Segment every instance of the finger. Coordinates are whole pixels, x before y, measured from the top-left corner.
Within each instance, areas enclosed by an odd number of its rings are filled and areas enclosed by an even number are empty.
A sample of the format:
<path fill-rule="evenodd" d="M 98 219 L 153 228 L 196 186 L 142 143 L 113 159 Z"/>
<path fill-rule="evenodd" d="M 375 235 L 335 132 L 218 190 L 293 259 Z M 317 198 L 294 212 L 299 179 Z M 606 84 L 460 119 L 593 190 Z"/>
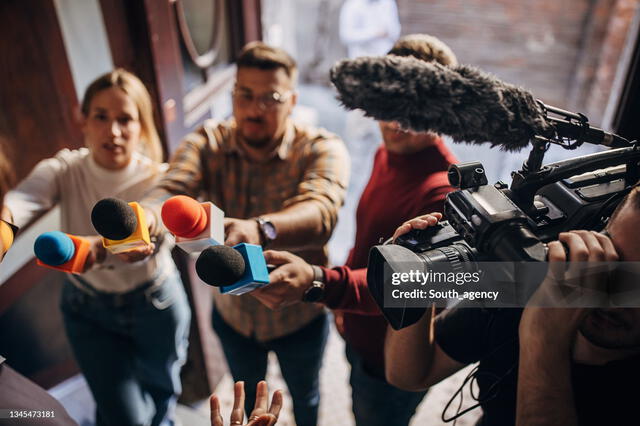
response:
<path fill-rule="evenodd" d="M 263 380 L 258 383 L 256 389 L 256 398 L 254 408 L 252 415 L 259 415 L 267 411 L 268 397 L 268 388 L 267 383 Z"/>
<path fill-rule="evenodd" d="M 586 246 L 588 251 L 588 255 L 587 262 L 600 262 L 604 261 L 605 257 L 605 251 L 595 233 L 590 231 L 574 231 L 574 233 L 578 235 L 582 239 Z"/>
<path fill-rule="evenodd" d="M 547 245 L 548 249 L 549 273 L 553 279 L 560 282 L 563 278 L 565 269 L 566 255 L 564 248 L 561 242 L 557 241 L 553 241 Z"/>
<path fill-rule="evenodd" d="M 604 257 L 604 261 L 611 262 L 615 262 L 619 260 L 619 256 L 610 238 L 600 233 L 594 233 L 595 236 L 599 241 L 605 252 Z"/>
<path fill-rule="evenodd" d="M 395 241 L 398 237 L 407 233 L 412 229 L 410 224 L 406 223 L 404 223 L 396 229 L 395 233 L 393 234 L 392 239 L 395 243 Z"/>
<path fill-rule="evenodd" d="M 220 403 L 218 397 L 214 394 L 210 396 L 210 420 L 211 426 L 223 426 L 223 421 L 220 410 Z"/>
<path fill-rule="evenodd" d="M 263 254 L 265 259 L 268 264 L 281 265 L 286 263 L 290 263 L 293 259 L 293 255 L 291 253 L 284 251 L 267 250 Z"/>
<path fill-rule="evenodd" d="M 283 405 L 283 394 L 281 390 L 276 390 L 273 395 L 271 405 L 269 408 L 269 413 L 273 414 L 276 418 L 276 420 L 279 416 L 280 411 Z"/>
<path fill-rule="evenodd" d="M 574 232 L 564 232 L 559 234 L 559 240 L 567 245 L 569 250 L 569 261 L 574 262 L 584 262 L 588 260 L 589 253 L 585 242 L 580 236 L 580 235 Z"/>
<path fill-rule="evenodd" d="M 267 413 L 259 416 L 253 420 L 249 421 L 246 426 L 272 426 L 276 424 L 277 420 L 277 418 L 271 414 Z"/>
<path fill-rule="evenodd" d="M 238 423 L 242 423 L 244 416 L 244 402 L 245 398 L 244 385 L 244 381 L 239 381 L 234 384 L 234 403 L 230 418 L 231 424 Z"/>
<path fill-rule="evenodd" d="M 412 219 L 409 223 L 413 230 L 414 229 L 418 229 L 423 230 L 432 225 L 432 223 L 435 224 L 435 219 L 430 220 L 426 219 L 420 219 Z"/>
<path fill-rule="evenodd" d="M 420 216 L 416 219 L 418 219 L 429 222 L 430 225 L 435 225 L 442 217 L 443 216 L 439 213 L 431 213 Z"/>

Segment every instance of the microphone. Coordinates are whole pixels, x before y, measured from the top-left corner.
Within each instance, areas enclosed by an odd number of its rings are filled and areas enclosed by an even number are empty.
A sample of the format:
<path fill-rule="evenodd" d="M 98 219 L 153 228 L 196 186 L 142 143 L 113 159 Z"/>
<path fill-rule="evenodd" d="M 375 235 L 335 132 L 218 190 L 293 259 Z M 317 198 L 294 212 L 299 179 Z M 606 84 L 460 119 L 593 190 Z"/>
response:
<path fill-rule="evenodd" d="M 451 136 L 454 142 L 465 142 L 477 144 L 489 143 L 507 151 L 520 151 L 534 137 L 575 139 L 580 136 L 581 141 L 615 147 L 630 146 L 629 142 L 625 139 L 589 125 L 585 122 L 574 123 L 547 116 L 547 109 L 554 112 L 558 109 L 544 105 L 525 89 L 501 81 L 494 76 L 469 66 L 447 67 L 435 62 L 427 62 L 411 57 L 387 56 L 381 57 L 365 57 L 340 61 L 331 69 L 330 78 L 339 93 L 338 99 L 349 109 L 362 108 L 366 115 L 383 121 L 397 121 L 402 127 L 420 131 L 433 131 Z"/>
<path fill-rule="evenodd" d="M 232 248 L 224 245 L 217 245 L 204 249 L 196 261 L 196 271 L 201 280 L 207 284 L 220 288 L 221 294 L 241 295 L 269 283 L 269 271 L 263 255 L 262 247 L 258 245 L 240 243 Z"/>
<path fill-rule="evenodd" d="M 121 253 L 150 245 L 150 238 L 144 210 L 137 202 L 132 202 L 128 203 L 122 200 L 115 198 L 105 198 L 96 203 L 91 213 L 91 221 L 95 229 L 103 238 L 103 246 L 113 254 Z"/>
<path fill-rule="evenodd" d="M 91 244 L 88 240 L 58 231 L 42 233 L 34 242 L 34 252 L 37 259 L 36 263 L 41 266 L 50 268 L 65 272 L 76 274 L 80 274 L 84 272 L 84 268 L 90 249 Z"/>
<path fill-rule="evenodd" d="M 210 202 L 200 203 L 194 199 L 183 195 L 179 195 L 167 199 L 162 206 L 161 215 L 164 225 L 176 238 L 176 244 L 187 253 L 200 252 L 210 246 L 224 244 L 224 212 L 216 206 Z"/>
<path fill-rule="evenodd" d="M 3 259 L 6 253 L 13 244 L 15 237 L 16 233 L 18 232 L 18 228 L 14 225 L 10 223 L 0 219 L 0 261 Z"/>

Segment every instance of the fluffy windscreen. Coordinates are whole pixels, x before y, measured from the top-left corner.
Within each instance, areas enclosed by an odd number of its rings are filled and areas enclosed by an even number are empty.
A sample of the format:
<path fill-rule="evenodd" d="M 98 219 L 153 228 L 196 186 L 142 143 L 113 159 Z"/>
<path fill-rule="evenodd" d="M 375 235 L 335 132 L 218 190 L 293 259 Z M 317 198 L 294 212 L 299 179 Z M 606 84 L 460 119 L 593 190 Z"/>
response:
<path fill-rule="evenodd" d="M 365 114 L 378 120 L 399 122 L 403 127 L 417 131 L 433 131 L 451 136 L 455 142 L 464 142 L 478 144 L 488 143 L 508 151 L 516 151 L 524 148 L 535 135 L 550 137 L 554 131 L 532 94 L 522 88 L 502 82 L 493 76 L 470 66 L 445 67 L 437 63 L 428 63 L 414 58 L 388 55 L 383 57 L 364 57 L 338 62 L 331 70 L 330 77 L 339 93 L 338 99 L 349 109 L 362 109 Z"/>

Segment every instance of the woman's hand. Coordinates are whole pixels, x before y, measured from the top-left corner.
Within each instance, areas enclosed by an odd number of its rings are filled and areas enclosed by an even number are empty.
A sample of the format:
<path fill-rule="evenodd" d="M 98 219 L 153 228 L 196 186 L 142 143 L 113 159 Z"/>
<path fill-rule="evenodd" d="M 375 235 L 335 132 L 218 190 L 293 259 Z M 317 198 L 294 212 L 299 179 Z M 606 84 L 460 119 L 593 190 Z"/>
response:
<path fill-rule="evenodd" d="M 257 384 L 256 393 L 256 401 L 253 410 L 249 416 L 247 426 L 272 426 L 276 424 L 283 402 L 283 398 L 282 391 L 276 390 L 273 395 L 270 407 L 267 410 L 268 394 L 268 388 L 265 381 L 261 381 Z M 243 425 L 244 413 L 244 402 L 245 398 L 244 387 L 244 382 L 236 382 L 234 386 L 234 404 L 230 419 L 230 425 L 234 426 Z M 214 393 L 210 398 L 211 416 L 211 426 L 224 426 L 223 419 L 220 410 L 220 401 Z"/>
<path fill-rule="evenodd" d="M 102 263 L 105 259 L 107 254 L 102 242 L 102 237 L 93 235 L 95 236 L 86 236 L 80 237 L 90 241 L 90 250 L 84 265 L 83 272 L 87 272 L 89 270 L 95 265 Z"/>

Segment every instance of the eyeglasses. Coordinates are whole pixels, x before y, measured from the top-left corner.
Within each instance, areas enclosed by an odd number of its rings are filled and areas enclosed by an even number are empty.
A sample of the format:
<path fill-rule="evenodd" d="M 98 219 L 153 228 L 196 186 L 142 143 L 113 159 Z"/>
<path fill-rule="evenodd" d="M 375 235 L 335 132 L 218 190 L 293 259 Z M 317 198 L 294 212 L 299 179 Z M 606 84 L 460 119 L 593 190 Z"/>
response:
<path fill-rule="evenodd" d="M 13 243 L 16 235 L 19 229 L 18 227 L 0 218 L 0 241 L 2 244 L 0 248 L 0 261 L 2 259 L 10 247 Z"/>
<path fill-rule="evenodd" d="M 259 96 L 255 96 L 250 92 L 245 90 L 234 89 L 231 95 L 240 107 L 245 108 L 251 106 L 256 99 L 259 109 L 266 111 L 272 110 L 288 101 L 290 98 L 293 92 L 289 91 L 282 93 L 276 92 L 272 92 Z"/>

